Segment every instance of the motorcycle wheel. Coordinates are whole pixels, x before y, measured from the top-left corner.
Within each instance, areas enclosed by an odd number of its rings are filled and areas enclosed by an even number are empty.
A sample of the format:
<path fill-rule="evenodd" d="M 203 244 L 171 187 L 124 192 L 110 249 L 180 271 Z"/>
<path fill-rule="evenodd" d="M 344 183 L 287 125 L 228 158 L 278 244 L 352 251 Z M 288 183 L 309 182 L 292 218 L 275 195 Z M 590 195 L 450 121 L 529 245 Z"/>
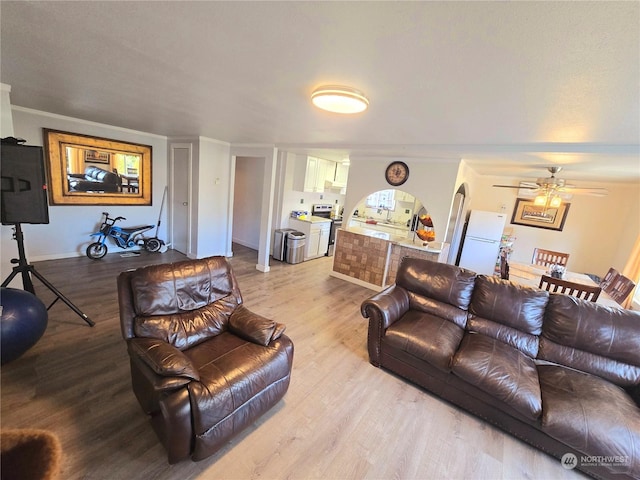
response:
<path fill-rule="evenodd" d="M 146 240 L 145 245 L 146 250 L 153 253 L 158 252 L 161 248 L 163 244 L 164 243 L 160 240 L 156 238 L 151 238 Z"/>
<path fill-rule="evenodd" d="M 101 259 L 106 255 L 108 250 L 106 245 L 99 242 L 96 242 L 89 245 L 86 250 L 86 254 L 88 258 L 95 260 Z"/>

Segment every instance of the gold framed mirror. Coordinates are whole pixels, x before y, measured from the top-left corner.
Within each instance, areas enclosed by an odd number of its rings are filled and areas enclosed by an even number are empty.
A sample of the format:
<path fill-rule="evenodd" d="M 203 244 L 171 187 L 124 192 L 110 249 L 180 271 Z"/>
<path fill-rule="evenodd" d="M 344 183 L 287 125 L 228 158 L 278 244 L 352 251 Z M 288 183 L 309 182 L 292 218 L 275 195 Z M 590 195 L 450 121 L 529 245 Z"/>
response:
<path fill-rule="evenodd" d="M 151 175 L 152 159 L 152 146 L 132 143 L 110 139 L 48 129 L 43 129 L 47 167 L 49 200 L 52 205 L 151 205 L 152 179 Z"/>

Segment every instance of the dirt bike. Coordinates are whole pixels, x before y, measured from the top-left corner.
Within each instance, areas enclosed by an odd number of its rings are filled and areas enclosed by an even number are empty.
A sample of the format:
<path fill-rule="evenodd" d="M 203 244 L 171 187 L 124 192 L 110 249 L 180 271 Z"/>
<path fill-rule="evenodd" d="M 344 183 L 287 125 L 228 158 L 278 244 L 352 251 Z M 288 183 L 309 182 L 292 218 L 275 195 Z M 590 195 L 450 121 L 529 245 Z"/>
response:
<path fill-rule="evenodd" d="M 112 238 L 118 247 L 125 249 L 139 246 L 150 252 L 157 252 L 162 249 L 164 242 L 156 237 L 146 238 L 142 235 L 156 226 L 150 225 L 126 228 L 115 225 L 117 221 L 126 220 L 126 218 L 119 216 L 114 218 L 110 217 L 108 212 L 103 212 L 104 219 L 100 228 L 97 232 L 91 234 L 92 237 L 97 237 L 97 241 L 90 244 L 86 249 L 86 255 L 91 259 L 95 260 L 103 258 L 109 252 L 106 243 L 107 238 Z"/>

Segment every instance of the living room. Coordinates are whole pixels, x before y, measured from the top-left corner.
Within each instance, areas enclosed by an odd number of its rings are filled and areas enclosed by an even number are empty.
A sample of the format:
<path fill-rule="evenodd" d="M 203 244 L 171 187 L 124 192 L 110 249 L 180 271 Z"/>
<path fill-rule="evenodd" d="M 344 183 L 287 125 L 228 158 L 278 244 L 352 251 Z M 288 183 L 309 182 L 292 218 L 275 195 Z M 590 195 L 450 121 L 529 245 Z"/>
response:
<path fill-rule="evenodd" d="M 390 160 L 403 159 L 412 171 L 403 188 L 428 206 L 437 226 L 438 241 L 445 240 L 454 193 L 463 182 L 470 190 L 468 209 L 504 211 L 510 219 L 519 191 L 492 187 L 496 184 L 514 185 L 544 176 L 549 165 L 564 165 L 563 176 L 580 187 L 607 187 L 607 197 L 574 196 L 562 232 L 514 225 L 514 260 L 529 261 L 536 245 L 572 252 L 573 270 L 603 275 L 611 265 L 624 270 L 640 230 L 640 195 L 637 4 L 623 2 L 612 4 L 512 4 L 380 3 L 378 9 L 354 3 L 327 4 L 169 3 L 149 9 L 142 4 L 2 2 L 3 138 L 7 107 L 11 114 L 12 136 L 24 138 L 31 145 L 43 145 L 43 128 L 148 145 L 153 149 L 152 205 L 49 205 L 50 224 L 23 226 L 28 257 L 98 321 L 99 335 L 59 304 L 51 310 L 47 335 L 26 356 L 3 369 L 2 422 L 14 426 L 63 427 L 64 455 L 80 457 L 65 463 L 70 478 L 322 477 L 331 478 L 526 478 L 580 478 L 580 474 L 559 468 L 558 462 L 400 380 L 377 371 L 366 362 L 366 328 L 358 306 L 372 292 L 329 277 L 331 258 L 318 259 L 293 269 L 269 259 L 272 230 L 286 225 L 290 207 L 283 206 L 287 162 L 294 156 L 313 155 L 351 160 L 344 215 L 350 215 L 364 196 L 389 186 L 383 175 Z M 90 277 L 99 268 L 83 255 L 104 210 L 127 218 L 127 225 L 160 223 L 158 236 L 170 244 L 174 239 L 172 150 L 176 145 L 189 145 L 192 161 L 188 258 L 225 255 L 233 259 L 247 303 L 259 313 L 280 318 L 297 344 L 292 390 L 282 405 L 221 453 L 202 463 L 168 466 L 130 391 L 125 346 L 117 330 L 115 272 L 145 263 L 184 258 L 175 252 L 125 260 L 113 253 L 105 261 L 107 278 L 96 279 L 93 304 Z M 263 185 L 253 223 L 261 234 L 255 252 L 232 241 L 234 157 L 256 158 Z M 356 84 L 371 96 L 370 111 L 348 118 L 314 112 L 307 93 L 326 81 Z M 2 225 L 2 276 L 7 277 L 16 249 L 11 227 Z M 38 410 L 51 412 L 51 419 L 10 419 L 12 410 L 35 416 Z M 305 54 L 284 48 L 298 38 L 312 43 Z M 91 429 L 83 427 L 89 416 L 76 414 L 81 408 L 99 417 Z M 25 24 L 47 17 L 47 27 L 27 30 Z M 169 185 L 169 200 L 159 218 L 164 188 Z M 291 190 L 309 204 L 321 198 Z M 20 410 L 17 405 L 33 401 L 34 409 Z M 219 46 L 189 50 L 196 43 Z M 370 447 L 370 437 L 388 449 Z M 237 83 L 248 76 L 254 86 Z M 350 28 L 361 21 L 360 35 Z M 94 371 L 113 369 L 112 376 Z"/>

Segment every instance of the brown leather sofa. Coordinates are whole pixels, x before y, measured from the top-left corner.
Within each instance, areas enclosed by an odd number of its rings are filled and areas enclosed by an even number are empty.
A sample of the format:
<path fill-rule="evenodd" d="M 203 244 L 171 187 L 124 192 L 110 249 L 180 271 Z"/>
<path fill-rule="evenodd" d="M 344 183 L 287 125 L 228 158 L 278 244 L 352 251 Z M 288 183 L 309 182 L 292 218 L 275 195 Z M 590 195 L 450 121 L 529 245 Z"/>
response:
<path fill-rule="evenodd" d="M 93 166 L 87 166 L 83 174 L 68 174 L 69 191 L 96 191 L 113 193 L 121 191 L 122 185 L 122 179 L 118 174 Z"/>
<path fill-rule="evenodd" d="M 575 467 L 596 478 L 640 479 L 640 313 L 603 306 L 569 296 L 521 286 L 493 277 L 485 276 L 454 266 L 413 258 L 404 258 L 400 266 L 395 285 L 363 302 L 361 309 L 363 316 L 369 318 L 368 343 L 370 362 L 395 373 L 561 460 L 566 468 Z"/>
<path fill-rule="evenodd" d="M 204 259 L 150 266 L 121 273 L 117 280 L 122 334 L 128 344 L 133 390 L 144 411 L 150 416 L 151 422 L 172 463 L 188 458 L 201 460 L 216 452 L 231 438 L 276 404 L 284 395 L 289 387 L 294 348 L 291 340 L 283 334 L 285 326 L 251 312 L 244 306 L 238 285 L 230 266 L 224 257 L 212 257 Z"/>

